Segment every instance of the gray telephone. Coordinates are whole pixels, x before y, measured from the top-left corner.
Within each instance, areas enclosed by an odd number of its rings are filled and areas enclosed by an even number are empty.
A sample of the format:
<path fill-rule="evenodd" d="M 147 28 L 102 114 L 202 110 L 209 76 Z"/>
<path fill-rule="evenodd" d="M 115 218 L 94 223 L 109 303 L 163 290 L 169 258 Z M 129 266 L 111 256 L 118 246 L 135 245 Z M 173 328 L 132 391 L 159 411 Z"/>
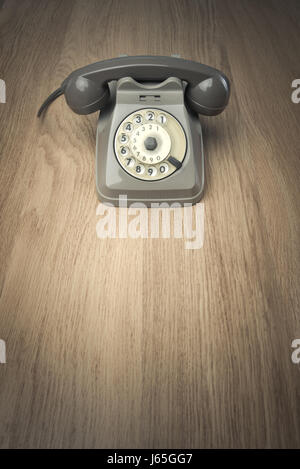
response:
<path fill-rule="evenodd" d="M 98 195 L 101 201 L 118 205 L 120 195 L 126 195 L 128 203 L 141 202 L 149 206 L 153 202 L 164 202 L 195 203 L 200 200 L 204 185 L 204 162 L 201 127 L 197 114 L 216 115 L 223 111 L 229 100 L 230 88 L 228 79 L 220 71 L 205 65 L 175 57 L 149 56 L 126 56 L 95 63 L 74 71 L 63 82 L 60 88 L 50 95 L 40 108 L 38 117 L 54 99 L 63 94 L 67 103 L 73 111 L 79 114 L 86 114 L 101 110 L 98 122 L 96 142 L 96 183 Z"/>

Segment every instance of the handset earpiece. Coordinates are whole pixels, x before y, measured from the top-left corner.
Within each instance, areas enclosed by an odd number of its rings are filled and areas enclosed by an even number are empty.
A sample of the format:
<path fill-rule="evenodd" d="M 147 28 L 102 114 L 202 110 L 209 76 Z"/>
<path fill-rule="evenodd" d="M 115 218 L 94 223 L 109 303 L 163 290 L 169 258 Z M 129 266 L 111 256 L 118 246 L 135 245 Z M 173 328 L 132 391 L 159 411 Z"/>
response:
<path fill-rule="evenodd" d="M 189 84 L 186 89 L 185 97 L 188 104 L 195 112 L 210 116 L 218 114 L 222 112 L 228 103 L 230 92 L 230 87 L 229 82 L 225 76 L 221 75 L 214 75 L 194 85 Z"/>
<path fill-rule="evenodd" d="M 38 110 L 37 117 L 40 117 L 42 114 L 55 99 L 64 94 L 67 103 L 74 112 L 80 114 L 89 114 L 103 108 L 109 100 L 110 94 L 108 84 L 87 78 L 81 75 L 78 75 L 71 73 L 64 81 L 60 87 L 52 93 L 44 102 Z"/>
<path fill-rule="evenodd" d="M 83 76 L 70 76 L 63 82 L 62 86 L 64 89 L 65 98 L 68 105 L 75 113 L 82 114 L 89 114 L 103 108 L 109 100 L 109 89 L 107 84 L 99 81 L 90 79 Z"/>

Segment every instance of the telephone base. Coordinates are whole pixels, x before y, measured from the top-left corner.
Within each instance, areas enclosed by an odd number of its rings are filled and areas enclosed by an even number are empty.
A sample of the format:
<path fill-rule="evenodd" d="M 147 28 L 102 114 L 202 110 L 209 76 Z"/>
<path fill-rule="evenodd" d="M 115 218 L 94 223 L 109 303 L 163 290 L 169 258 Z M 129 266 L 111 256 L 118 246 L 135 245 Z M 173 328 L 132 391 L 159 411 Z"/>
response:
<path fill-rule="evenodd" d="M 141 84 L 129 77 L 121 79 L 112 85 L 110 105 L 101 112 L 98 121 L 96 143 L 96 186 L 98 196 L 101 202 L 117 206 L 124 205 L 124 195 L 128 206 L 134 203 L 141 203 L 148 207 L 154 204 L 195 204 L 201 199 L 204 187 L 204 158 L 201 126 L 197 114 L 186 107 L 184 100 L 184 86 L 181 80 L 172 77 L 159 84 Z M 150 143 L 150 147 L 144 148 L 140 131 L 148 135 L 145 145 Z M 152 113 L 154 117 L 153 126 L 147 120 Z M 167 168 L 167 173 L 161 174 L 163 168 Z M 179 155 L 173 158 L 173 154 L 177 151 Z M 123 127 L 130 123 L 127 130 Z M 120 142 L 124 138 L 124 147 Z M 138 117 L 142 122 L 138 123 Z M 159 118 L 163 123 L 158 122 Z"/>

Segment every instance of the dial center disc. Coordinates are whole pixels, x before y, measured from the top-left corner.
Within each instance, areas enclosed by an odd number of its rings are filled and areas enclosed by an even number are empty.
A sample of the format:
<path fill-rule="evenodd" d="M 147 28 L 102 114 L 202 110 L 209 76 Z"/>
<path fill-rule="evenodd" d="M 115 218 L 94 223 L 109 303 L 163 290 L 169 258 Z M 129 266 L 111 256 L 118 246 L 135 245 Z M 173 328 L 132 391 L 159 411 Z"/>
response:
<path fill-rule="evenodd" d="M 134 157 L 140 161 L 149 164 L 157 163 L 163 161 L 167 157 L 170 152 L 171 146 L 171 139 L 169 133 L 159 124 L 146 123 L 138 127 L 134 130 L 131 136 L 131 151 Z"/>
<path fill-rule="evenodd" d="M 150 150 L 152 151 L 156 149 L 157 145 L 157 140 L 153 137 L 150 136 L 145 139 L 144 143 L 146 150 Z"/>

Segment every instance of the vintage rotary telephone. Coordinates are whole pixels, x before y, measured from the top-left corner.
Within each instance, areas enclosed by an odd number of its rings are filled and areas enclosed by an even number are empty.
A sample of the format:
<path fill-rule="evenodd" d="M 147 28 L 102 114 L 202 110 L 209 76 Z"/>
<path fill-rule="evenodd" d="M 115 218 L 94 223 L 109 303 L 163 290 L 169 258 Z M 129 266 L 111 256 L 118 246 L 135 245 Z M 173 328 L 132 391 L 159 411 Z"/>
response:
<path fill-rule="evenodd" d="M 176 57 L 150 56 L 124 56 L 117 58 L 98 62 L 74 71 L 64 80 L 60 88 L 50 95 L 40 108 L 38 117 L 54 99 L 63 94 L 67 103 L 73 111 L 79 114 L 87 114 L 101 110 L 98 122 L 96 142 L 96 183 L 98 195 L 101 201 L 118 205 L 120 195 L 126 195 L 128 203 L 139 202 L 149 205 L 153 202 L 162 202 L 197 203 L 201 197 L 204 184 L 204 162 L 201 127 L 197 114 L 216 115 L 223 111 L 229 100 L 230 88 L 228 79 L 219 71 L 208 66 Z"/>

